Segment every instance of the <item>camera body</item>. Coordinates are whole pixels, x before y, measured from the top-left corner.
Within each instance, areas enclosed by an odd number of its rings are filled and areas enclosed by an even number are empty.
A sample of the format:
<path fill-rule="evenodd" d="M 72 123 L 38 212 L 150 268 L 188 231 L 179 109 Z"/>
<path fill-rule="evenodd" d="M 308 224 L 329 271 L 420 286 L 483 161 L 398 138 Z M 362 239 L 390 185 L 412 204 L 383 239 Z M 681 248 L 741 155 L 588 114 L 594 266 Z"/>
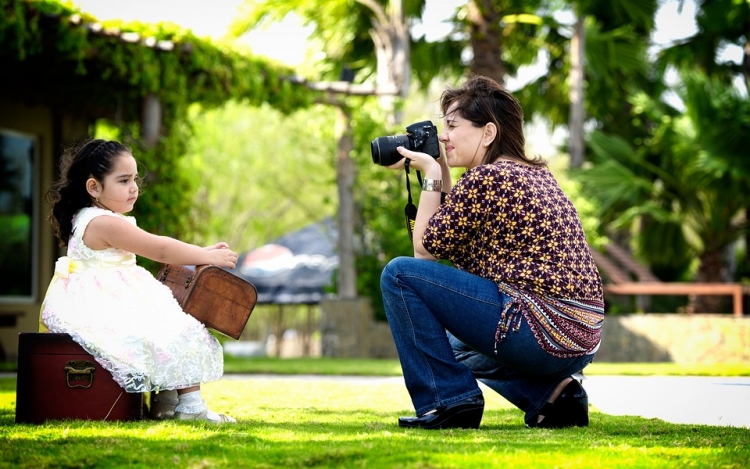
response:
<path fill-rule="evenodd" d="M 431 156 L 436 159 L 440 157 L 440 153 L 438 135 L 437 129 L 431 121 L 423 121 L 406 126 L 406 135 L 385 136 L 377 138 L 371 142 L 371 150 L 373 163 L 383 166 L 389 166 L 396 163 L 404 157 L 398 153 L 397 147 L 402 146 L 412 151 L 422 152 Z"/>

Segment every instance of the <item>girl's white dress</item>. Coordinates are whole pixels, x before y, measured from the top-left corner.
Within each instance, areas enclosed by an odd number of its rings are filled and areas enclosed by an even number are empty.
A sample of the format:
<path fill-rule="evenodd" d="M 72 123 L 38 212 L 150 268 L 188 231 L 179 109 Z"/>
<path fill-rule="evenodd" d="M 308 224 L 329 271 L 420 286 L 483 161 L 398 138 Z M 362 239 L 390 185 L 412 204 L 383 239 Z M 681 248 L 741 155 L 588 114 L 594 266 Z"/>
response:
<path fill-rule="evenodd" d="M 177 389 L 219 379 L 223 373 L 223 352 L 220 344 L 199 321 L 184 312 L 173 296 L 169 288 L 157 280 L 149 271 L 137 265 L 135 254 L 117 249 L 93 250 L 85 245 L 82 238 L 89 222 L 97 216 L 110 216 L 123 218 L 136 225 L 135 218 L 118 214 L 98 207 L 88 207 L 81 210 L 74 216 L 73 229 L 66 256 L 59 259 L 42 307 L 41 321 L 52 333 L 67 333 L 111 373 L 115 381 L 128 392 Z"/>

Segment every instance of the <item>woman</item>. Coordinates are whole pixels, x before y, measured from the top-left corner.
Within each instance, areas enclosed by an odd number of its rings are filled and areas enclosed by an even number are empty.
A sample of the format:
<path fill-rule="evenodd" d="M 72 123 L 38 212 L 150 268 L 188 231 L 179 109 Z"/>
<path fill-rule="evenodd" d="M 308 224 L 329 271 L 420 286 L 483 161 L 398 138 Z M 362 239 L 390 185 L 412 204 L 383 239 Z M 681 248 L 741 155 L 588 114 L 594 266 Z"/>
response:
<path fill-rule="evenodd" d="M 385 310 L 417 417 L 400 417 L 399 426 L 427 428 L 479 428 L 485 404 L 477 378 L 525 412 L 526 426 L 554 428 L 588 425 L 588 396 L 574 376 L 592 361 L 600 342 L 604 307 L 601 280 L 588 248 L 578 214 L 541 159 L 527 157 L 524 150 L 523 113 L 517 100 L 492 79 L 474 75 L 459 88 L 446 90 L 440 99 L 445 126 L 439 138 L 444 145 L 439 159 L 399 147 L 403 159 L 388 168 L 403 169 L 407 157 L 411 167 L 422 172 L 424 179 L 413 235 L 414 257 L 394 258 L 383 271 L 381 281 Z M 462 167 L 467 169 L 451 190 L 449 167 Z M 439 258 L 451 261 L 457 269 L 438 262 Z M 441 205 L 441 191 L 449 192 Z"/>

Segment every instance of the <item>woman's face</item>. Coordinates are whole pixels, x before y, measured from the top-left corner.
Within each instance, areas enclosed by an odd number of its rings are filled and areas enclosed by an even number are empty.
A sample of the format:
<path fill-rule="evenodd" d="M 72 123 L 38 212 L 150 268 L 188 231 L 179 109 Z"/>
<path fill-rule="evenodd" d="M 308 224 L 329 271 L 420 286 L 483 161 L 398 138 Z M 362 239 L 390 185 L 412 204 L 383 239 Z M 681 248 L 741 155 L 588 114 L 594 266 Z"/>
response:
<path fill-rule="evenodd" d="M 443 120 L 444 126 L 443 131 L 439 136 L 439 140 L 444 143 L 448 165 L 452 167 L 463 167 L 469 169 L 477 166 L 482 162 L 486 149 L 483 144 L 484 127 L 476 127 L 469 121 L 462 117 L 457 110 L 458 103 L 455 103 L 449 107 Z"/>

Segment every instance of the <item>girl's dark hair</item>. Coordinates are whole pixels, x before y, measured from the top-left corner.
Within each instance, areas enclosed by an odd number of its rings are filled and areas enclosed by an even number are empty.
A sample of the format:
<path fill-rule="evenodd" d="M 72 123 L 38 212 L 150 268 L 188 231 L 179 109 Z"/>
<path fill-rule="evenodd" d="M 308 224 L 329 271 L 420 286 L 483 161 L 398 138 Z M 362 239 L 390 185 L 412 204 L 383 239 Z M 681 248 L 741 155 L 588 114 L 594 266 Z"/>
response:
<path fill-rule="evenodd" d="M 48 219 L 52 225 L 55 235 L 59 238 L 61 247 L 68 244 L 72 231 L 72 218 L 81 209 L 92 205 L 92 200 L 86 189 L 86 181 L 93 177 L 102 184 L 105 177 L 112 172 L 115 159 L 122 154 L 130 154 L 131 150 L 119 142 L 94 139 L 86 142 L 77 147 L 69 149 L 63 154 L 60 164 L 60 179 L 49 188 L 46 194 L 46 200 L 53 205 Z"/>
<path fill-rule="evenodd" d="M 489 144 L 481 165 L 493 162 L 502 156 L 509 157 L 531 165 L 542 166 L 547 163 L 539 156 L 530 159 L 525 152 L 525 138 L 523 132 L 523 111 L 519 103 L 513 95 L 492 79 L 481 75 L 472 75 L 462 86 L 445 90 L 441 97 L 441 109 L 444 116 L 452 105 L 457 104 L 456 111 L 464 118 L 468 120 L 476 127 L 481 127 L 493 122 L 497 129 L 497 137 Z"/>

